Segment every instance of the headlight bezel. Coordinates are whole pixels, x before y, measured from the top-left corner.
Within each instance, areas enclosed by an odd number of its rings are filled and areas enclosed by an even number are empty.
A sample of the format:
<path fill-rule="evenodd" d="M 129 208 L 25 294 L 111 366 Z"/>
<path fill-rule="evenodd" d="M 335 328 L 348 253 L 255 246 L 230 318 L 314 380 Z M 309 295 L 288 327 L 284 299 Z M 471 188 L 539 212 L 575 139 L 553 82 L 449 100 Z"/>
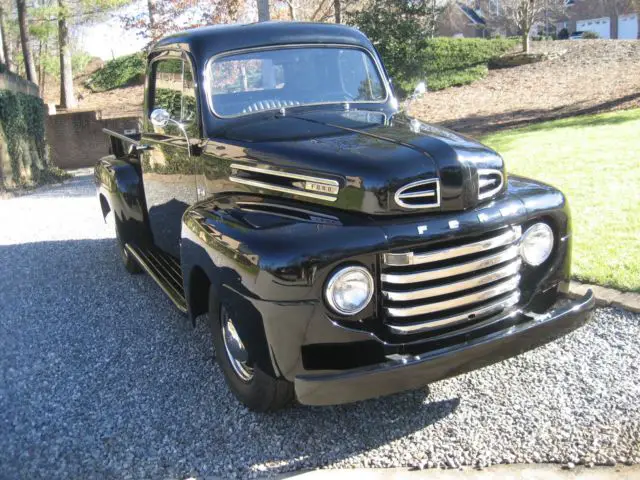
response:
<path fill-rule="evenodd" d="M 352 317 L 362 312 L 372 301 L 375 290 L 375 282 L 373 276 L 367 267 L 359 264 L 348 264 L 337 267 L 329 276 L 323 289 L 323 295 L 326 303 L 332 313 L 345 317 Z M 346 310 L 338 305 L 334 297 L 336 286 L 343 277 L 351 273 L 356 272 L 364 274 L 369 290 L 363 303 L 357 309 L 350 311 Z"/>
<path fill-rule="evenodd" d="M 556 236 L 552 227 L 547 223 L 543 221 L 537 221 L 527 226 L 520 239 L 519 246 L 519 253 L 524 263 L 528 266 L 535 268 L 541 266 L 551 258 L 556 245 Z M 531 255 L 531 251 L 527 255 L 527 239 L 539 233 L 543 233 L 548 235 L 547 238 L 550 238 L 550 244 L 545 246 L 545 255 L 537 257 Z"/>

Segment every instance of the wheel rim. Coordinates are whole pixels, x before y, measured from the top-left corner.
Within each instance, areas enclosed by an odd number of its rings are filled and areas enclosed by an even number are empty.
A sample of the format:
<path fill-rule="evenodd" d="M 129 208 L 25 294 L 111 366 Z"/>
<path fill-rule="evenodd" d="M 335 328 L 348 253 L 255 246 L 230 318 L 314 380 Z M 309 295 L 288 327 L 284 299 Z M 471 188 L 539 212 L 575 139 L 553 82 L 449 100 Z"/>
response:
<path fill-rule="evenodd" d="M 254 369 L 248 363 L 248 354 L 240 338 L 232 320 L 224 308 L 222 310 L 222 331 L 223 341 L 227 357 L 235 373 L 243 382 L 250 382 L 254 375 Z"/>

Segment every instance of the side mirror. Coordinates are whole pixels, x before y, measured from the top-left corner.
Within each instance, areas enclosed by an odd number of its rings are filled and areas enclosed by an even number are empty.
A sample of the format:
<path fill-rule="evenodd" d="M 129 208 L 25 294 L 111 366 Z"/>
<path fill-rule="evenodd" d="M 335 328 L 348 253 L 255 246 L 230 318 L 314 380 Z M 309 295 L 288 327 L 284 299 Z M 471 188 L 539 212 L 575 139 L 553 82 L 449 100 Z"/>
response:
<path fill-rule="evenodd" d="M 152 111 L 150 118 L 152 124 L 157 127 L 165 127 L 169 122 L 171 120 L 170 115 L 165 109 L 159 108 Z"/>
<path fill-rule="evenodd" d="M 414 99 L 420 98 L 422 96 L 426 93 L 427 89 L 426 83 L 423 81 L 417 84 L 411 97 Z"/>

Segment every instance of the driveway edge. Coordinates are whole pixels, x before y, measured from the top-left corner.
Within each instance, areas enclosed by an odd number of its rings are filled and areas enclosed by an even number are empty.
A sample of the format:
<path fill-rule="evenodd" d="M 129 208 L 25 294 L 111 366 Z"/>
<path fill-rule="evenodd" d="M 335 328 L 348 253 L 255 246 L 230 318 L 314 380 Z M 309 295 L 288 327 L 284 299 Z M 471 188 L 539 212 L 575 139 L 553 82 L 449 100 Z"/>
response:
<path fill-rule="evenodd" d="M 596 300 L 597 306 L 609 306 L 622 308 L 635 313 L 640 313 L 640 294 L 631 292 L 622 292 L 614 289 L 596 285 L 586 284 L 571 280 L 569 290 L 569 296 L 576 298 L 582 297 L 589 289 L 593 290 Z"/>
<path fill-rule="evenodd" d="M 319 480 L 327 479 L 332 480 L 352 479 L 356 478 L 366 480 L 455 480 L 459 479 L 468 480 L 608 480 L 628 480 L 637 479 L 640 474 L 640 465 L 628 466 L 619 465 L 614 467 L 598 466 L 590 468 L 581 465 L 571 469 L 558 464 L 514 464 L 512 465 L 497 465 L 479 470 L 469 467 L 458 469 L 435 469 L 413 470 L 399 468 L 379 469 L 358 468 L 354 469 L 321 469 L 282 475 L 275 477 L 281 479 Z"/>

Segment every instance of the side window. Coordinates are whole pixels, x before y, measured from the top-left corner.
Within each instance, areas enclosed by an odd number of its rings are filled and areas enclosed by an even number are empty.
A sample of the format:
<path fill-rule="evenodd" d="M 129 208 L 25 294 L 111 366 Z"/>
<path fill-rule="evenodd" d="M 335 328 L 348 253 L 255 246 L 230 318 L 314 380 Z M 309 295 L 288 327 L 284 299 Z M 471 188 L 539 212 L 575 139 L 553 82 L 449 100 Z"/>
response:
<path fill-rule="evenodd" d="M 154 96 L 151 111 L 158 108 L 165 109 L 173 119 L 189 126 L 196 125 L 196 100 L 194 90 L 194 77 L 189 62 L 176 58 L 171 58 L 154 62 Z"/>

